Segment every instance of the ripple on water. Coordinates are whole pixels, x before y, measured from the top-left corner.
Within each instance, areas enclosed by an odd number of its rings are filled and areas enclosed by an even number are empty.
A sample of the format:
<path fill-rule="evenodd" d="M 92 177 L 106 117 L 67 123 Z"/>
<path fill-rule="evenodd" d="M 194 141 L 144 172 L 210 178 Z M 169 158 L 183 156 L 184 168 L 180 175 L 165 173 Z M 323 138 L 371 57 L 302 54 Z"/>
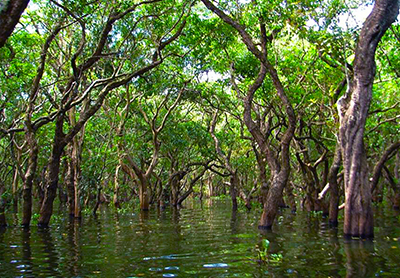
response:
<path fill-rule="evenodd" d="M 308 277 L 312 276 L 325 277 L 344 277 L 353 270 L 362 269 L 365 275 L 360 276 L 361 272 L 354 272 L 360 277 L 371 277 L 376 276 L 399 277 L 400 269 L 400 239 L 400 230 L 397 218 L 393 221 L 382 216 L 377 221 L 376 239 L 373 246 L 362 244 L 350 245 L 343 242 L 341 235 L 341 227 L 332 231 L 327 225 L 327 220 L 320 217 L 312 217 L 300 211 L 295 216 L 285 211 L 280 212 L 279 222 L 274 227 L 273 231 L 260 234 L 257 228 L 260 211 L 243 212 L 239 211 L 233 216 L 230 203 L 213 201 L 212 207 L 205 202 L 202 207 L 196 202 L 178 211 L 168 210 L 158 213 L 154 210 L 145 219 L 131 213 L 123 214 L 116 218 L 112 210 L 104 212 L 96 221 L 84 218 L 80 226 L 72 223 L 68 226 L 60 222 L 54 222 L 52 228 L 39 232 L 33 227 L 30 233 L 25 233 L 18 227 L 8 227 L 5 233 L 0 233 L 0 277 L 113 277 L 116 273 L 132 277 L 281 277 Z M 268 251 L 269 263 L 263 264 L 258 263 L 258 249 L 263 239 L 268 239 L 270 243 Z M 282 254 L 274 262 L 272 254 Z"/>
<path fill-rule="evenodd" d="M 179 270 L 180 268 L 176 266 L 169 266 L 164 268 L 166 270 Z"/>
<path fill-rule="evenodd" d="M 203 267 L 206 268 L 227 268 L 228 266 L 228 264 L 224 263 L 215 263 L 211 264 L 204 264 Z"/>
<path fill-rule="evenodd" d="M 177 275 L 175 274 L 169 273 L 165 273 L 164 272 L 163 277 L 177 277 Z"/>

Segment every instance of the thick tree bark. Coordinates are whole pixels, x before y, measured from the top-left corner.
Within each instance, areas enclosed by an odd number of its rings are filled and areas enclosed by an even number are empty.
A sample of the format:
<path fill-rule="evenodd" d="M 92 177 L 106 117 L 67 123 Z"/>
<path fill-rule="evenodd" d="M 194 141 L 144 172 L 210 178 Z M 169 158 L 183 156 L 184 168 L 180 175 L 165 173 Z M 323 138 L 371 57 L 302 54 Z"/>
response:
<path fill-rule="evenodd" d="M 10 37 L 22 14 L 29 2 L 29 0 L 9 0 L 7 1 L 2 1 L 2 4 L 0 6 L 0 48 L 4 46 L 8 38 Z"/>
<path fill-rule="evenodd" d="M 372 89 L 375 73 L 375 54 L 376 48 L 382 36 L 396 18 L 399 11 L 399 0 L 377 0 L 371 13 L 366 20 L 361 31 L 355 54 L 354 67 L 354 78 L 351 83 L 348 91 L 338 102 L 338 106 L 340 121 L 339 137 L 342 154 L 344 170 L 345 206 L 344 233 L 345 237 L 356 237 L 369 238 L 373 237 L 373 218 L 371 206 L 371 191 L 370 184 L 368 180 L 368 171 L 363 139 L 366 119 L 372 96 Z"/>
<path fill-rule="evenodd" d="M 266 202 L 264 203 L 263 210 L 260 221 L 259 225 L 259 229 L 271 229 L 272 227 L 282 199 L 283 195 L 283 190 L 287 183 L 289 175 L 289 168 L 285 171 L 282 170 L 279 174 L 275 175 L 271 178 L 271 186 L 268 192 Z"/>

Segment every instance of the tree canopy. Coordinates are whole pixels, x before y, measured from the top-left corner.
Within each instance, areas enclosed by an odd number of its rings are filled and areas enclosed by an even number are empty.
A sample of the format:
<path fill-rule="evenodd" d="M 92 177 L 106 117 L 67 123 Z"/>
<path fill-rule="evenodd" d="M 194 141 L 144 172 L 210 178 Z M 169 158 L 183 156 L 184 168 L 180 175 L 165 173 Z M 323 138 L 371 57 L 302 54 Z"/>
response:
<path fill-rule="evenodd" d="M 1 214 L 13 204 L 16 210 L 20 202 L 24 216 L 21 224 L 30 226 L 32 213 L 39 213 L 38 225 L 49 225 L 54 201 L 67 202 L 71 216 L 81 217 L 81 209 L 88 208 L 95 213 L 101 203 L 113 203 L 118 209 L 125 203 L 140 199 L 140 208 L 144 210 L 168 204 L 179 206 L 190 194 L 198 197 L 229 194 L 235 207 L 244 203 L 248 209 L 255 203 L 262 203 L 263 211 L 260 228 L 271 228 L 278 206 L 285 206 L 330 214 L 330 221 L 337 224 L 337 208 L 344 202 L 348 179 L 346 154 L 337 150 L 345 140 L 341 129 L 344 125 L 341 102 L 353 89 L 359 75 L 362 28 L 359 7 L 373 7 L 369 1 L 222 1 L 201 0 L 89 1 L 32 0 L 23 13 L 7 13 L 17 23 L 0 45 L 0 172 Z M 365 129 L 362 134 L 363 150 L 357 157 L 365 156 L 362 172 L 373 202 L 387 202 L 396 207 L 400 206 L 399 164 L 399 98 L 400 32 L 398 23 L 392 23 L 398 15 L 398 1 L 382 1 L 374 5 L 389 5 L 393 11 L 390 22 L 378 22 L 376 28 L 385 26 L 376 44 L 376 75 L 371 78 L 371 100 L 365 111 Z M 6 26 L 11 21 L 3 19 L 12 2 L 9 7 L 0 7 L 0 26 Z M 39 204 L 39 210 L 34 212 L 32 202 Z"/>

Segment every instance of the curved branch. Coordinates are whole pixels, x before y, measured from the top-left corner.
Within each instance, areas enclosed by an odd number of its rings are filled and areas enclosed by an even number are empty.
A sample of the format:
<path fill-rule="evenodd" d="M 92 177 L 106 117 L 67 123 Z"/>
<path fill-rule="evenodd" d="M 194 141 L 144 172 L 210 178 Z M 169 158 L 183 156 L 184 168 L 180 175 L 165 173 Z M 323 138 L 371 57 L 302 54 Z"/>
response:
<path fill-rule="evenodd" d="M 397 151 L 400 147 L 400 141 L 397 141 L 389 146 L 384 152 L 379 160 L 376 164 L 373 171 L 373 174 L 371 182 L 371 191 L 372 193 L 375 189 L 379 181 L 379 179 L 381 175 L 382 170 L 386 161 L 389 159 L 393 152 Z"/>

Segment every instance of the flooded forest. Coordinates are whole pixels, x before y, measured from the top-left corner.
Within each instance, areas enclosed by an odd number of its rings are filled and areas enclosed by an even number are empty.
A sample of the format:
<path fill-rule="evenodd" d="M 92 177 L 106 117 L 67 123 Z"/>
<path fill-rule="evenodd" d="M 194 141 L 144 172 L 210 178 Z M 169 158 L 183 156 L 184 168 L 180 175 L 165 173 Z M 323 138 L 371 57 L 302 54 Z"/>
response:
<path fill-rule="evenodd" d="M 325 1 L 263 0 L 130 0 L 126 1 L 74 0 L 10 0 L 0 2 L 0 277 L 395 277 L 400 275 L 400 49 L 399 0 L 329 0 Z"/>

